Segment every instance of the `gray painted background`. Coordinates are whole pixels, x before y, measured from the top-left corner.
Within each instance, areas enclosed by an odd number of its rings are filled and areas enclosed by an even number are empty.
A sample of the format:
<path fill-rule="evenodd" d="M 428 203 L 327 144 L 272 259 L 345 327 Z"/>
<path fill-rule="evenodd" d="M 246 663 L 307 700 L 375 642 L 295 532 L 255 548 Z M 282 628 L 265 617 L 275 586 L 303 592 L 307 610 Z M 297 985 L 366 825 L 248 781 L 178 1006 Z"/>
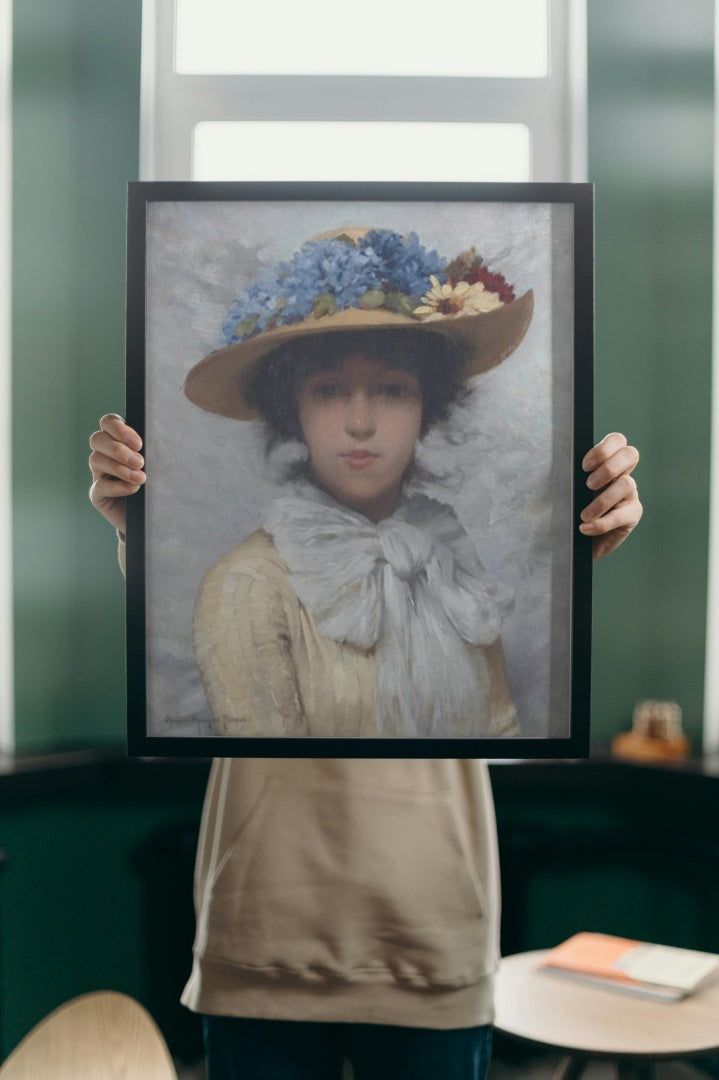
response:
<path fill-rule="evenodd" d="M 524 735 L 541 737 L 567 735 L 571 507 L 572 207 L 544 204 L 260 203 L 150 202 L 148 218 L 146 369 L 146 458 L 148 735 L 213 735 L 209 710 L 192 656 L 191 615 L 198 582 L 218 557 L 259 526 L 263 509 L 278 489 L 276 462 L 266 460 L 261 423 L 236 421 L 204 412 L 184 399 L 181 386 L 190 367 L 220 343 L 220 327 L 237 292 L 255 279 L 260 267 L 289 257 L 307 238 L 332 228 L 364 224 L 417 233 L 424 244 L 450 258 L 474 244 L 491 270 L 502 272 L 520 295 L 531 287 L 535 292 L 535 315 L 522 345 L 503 365 L 475 379 L 472 402 L 452 428 L 452 445 L 441 433 L 430 433 L 418 451 L 418 460 L 452 477 L 448 483 L 427 492 L 455 506 L 488 569 L 514 590 L 516 605 L 503 630 L 509 678 Z M 549 645 L 554 614 L 553 652 Z"/>

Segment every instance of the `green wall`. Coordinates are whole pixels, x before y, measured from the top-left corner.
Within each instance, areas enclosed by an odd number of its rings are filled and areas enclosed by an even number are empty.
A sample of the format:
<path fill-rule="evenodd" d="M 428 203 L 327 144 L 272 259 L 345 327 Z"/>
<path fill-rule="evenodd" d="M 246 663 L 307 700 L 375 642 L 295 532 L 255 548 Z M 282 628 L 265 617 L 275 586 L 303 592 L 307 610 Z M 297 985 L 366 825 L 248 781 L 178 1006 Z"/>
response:
<path fill-rule="evenodd" d="M 122 581 L 115 568 L 111 531 L 88 506 L 87 437 L 103 410 L 122 410 L 125 184 L 137 174 L 140 0 L 113 5 L 81 0 L 20 0 L 14 10 L 14 507 L 17 728 L 20 751 L 123 741 Z M 668 695 L 681 701 L 694 737 L 699 733 L 703 676 L 709 428 L 713 99 L 713 5 L 707 0 L 589 0 L 590 175 L 597 194 L 597 432 L 623 429 L 644 453 L 639 475 L 646 519 L 631 542 L 596 569 L 594 726 L 598 743 L 626 724 L 637 697 Z M 50 1008 L 78 992 L 105 984 L 145 997 L 148 975 L 143 947 L 143 884 L 130 865 L 133 853 L 158 825 L 197 816 L 201 792 L 140 794 L 131 785 L 76 798 L 48 794 L 1 808 L 0 841 L 11 860 L 0 881 L 0 1026 L 5 1050 Z M 533 896 L 533 934 L 547 934 L 545 916 L 556 909 L 555 883 L 537 883 Z M 576 895 L 591 895 L 584 880 Z"/>
<path fill-rule="evenodd" d="M 7 1054 L 32 1027 L 58 1005 L 78 995 L 102 988 L 115 989 L 147 1002 L 147 973 L 144 935 L 145 901 L 142 876 L 132 868 L 134 852 L 147 840 L 150 823 L 174 822 L 187 809 L 169 798 L 161 810 L 145 801 L 112 795 L 102 798 L 35 800 L 34 804 L 2 809 L 3 845 L 10 861 L 1 883 L 0 925 L 3 975 L 0 987 L 0 1053 Z"/>
<path fill-rule="evenodd" d="M 633 704 L 640 698 L 670 697 L 682 704 L 687 730 L 699 743 L 703 702 L 710 426 L 712 263 L 713 65 L 714 4 L 709 0 L 687 0 L 679 5 L 665 0 L 589 0 L 589 176 L 596 186 L 596 416 L 598 436 L 619 428 L 641 449 L 643 459 L 637 473 L 646 512 L 641 527 L 619 553 L 597 567 L 595 579 L 593 730 L 595 742 L 606 742 L 614 731 L 629 724 Z"/>
<path fill-rule="evenodd" d="M 125 183 L 137 176 L 141 1 L 106 4 L 88 0 L 26 0 L 14 5 L 13 203 L 13 436 L 15 617 L 17 748 L 23 752 L 69 745 L 120 742 L 124 729 L 122 580 L 113 568 L 112 534 L 88 503 L 87 439 L 102 411 L 123 411 Z"/>
<path fill-rule="evenodd" d="M 205 770 L 188 777 L 185 789 L 164 785 L 162 778 L 145 782 L 134 769 L 94 773 L 91 765 L 75 771 L 75 779 L 62 783 L 48 771 L 44 792 L 38 793 L 38 775 L 27 779 L 27 791 L 6 797 L 6 783 L 0 795 L 0 839 L 6 864 L 0 875 L 0 1060 L 52 1009 L 80 994 L 104 988 L 120 991 L 142 1000 L 170 1038 L 174 1007 L 191 964 L 191 848 L 184 854 L 179 846 L 179 832 L 185 823 L 197 826 Z M 167 829 L 175 851 L 168 850 Z M 181 872 L 176 867 L 181 854 L 184 861 Z M 165 884 L 159 884 L 157 875 L 165 873 Z"/>
<path fill-rule="evenodd" d="M 15 5 L 14 136 L 14 507 L 16 675 L 18 749 L 28 751 L 68 745 L 118 743 L 123 739 L 122 582 L 114 567 L 111 533 L 87 503 L 86 439 L 102 411 L 122 409 L 125 184 L 137 174 L 140 0 L 113 5 L 84 0 L 23 0 Z M 597 185 L 597 431 L 624 430 L 643 452 L 639 476 L 646 520 L 631 542 L 596 570 L 593 730 L 599 744 L 628 723 L 633 705 L 641 697 L 670 696 L 680 701 L 695 740 L 700 732 L 703 680 L 709 431 L 713 98 L 713 6 L 710 0 L 589 0 L 590 177 Z"/>

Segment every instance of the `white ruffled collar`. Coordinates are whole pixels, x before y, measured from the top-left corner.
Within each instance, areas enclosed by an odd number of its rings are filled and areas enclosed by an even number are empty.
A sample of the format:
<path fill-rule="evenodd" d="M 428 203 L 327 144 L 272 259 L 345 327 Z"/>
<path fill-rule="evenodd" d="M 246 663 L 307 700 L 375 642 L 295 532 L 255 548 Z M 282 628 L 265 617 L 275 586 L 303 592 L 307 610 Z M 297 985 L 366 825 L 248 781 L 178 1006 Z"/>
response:
<path fill-rule="evenodd" d="M 483 734 L 469 716 L 487 717 L 487 687 L 483 685 L 476 650 L 497 640 L 503 618 L 511 608 L 510 594 L 489 583 L 471 541 L 452 508 L 420 494 L 402 498 L 393 515 L 377 524 L 355 511 L 341 505 L 308 481 L 300 481 L 271 503 L 262 523 L 286 564 L 298 598 L 313 617 L 320 633 L 335 641 L 375 653 L 377 673 L 377 724 L 382 735 L 447 737 L 456 734 Z"/>

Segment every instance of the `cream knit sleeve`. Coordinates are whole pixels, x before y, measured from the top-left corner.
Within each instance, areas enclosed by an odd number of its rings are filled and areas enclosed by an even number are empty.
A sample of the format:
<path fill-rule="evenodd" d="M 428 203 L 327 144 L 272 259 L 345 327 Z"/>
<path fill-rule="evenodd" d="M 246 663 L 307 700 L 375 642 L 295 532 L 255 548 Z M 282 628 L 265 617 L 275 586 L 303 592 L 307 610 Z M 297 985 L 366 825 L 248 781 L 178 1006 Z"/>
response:
<path fill-rule="evenodd" d="M 286 596 L 274 564 L 260 560 L 251 563 L 231 552 L 211 569 L 201 584 L 196 602 L 193 626 L 195 655 L 218 729 L 222 734 L 234 736 L 300 736 L 308 734 L 292 658 Z"/>
<path fill-rule="evenodd" d="M 516 711 L 507 682 L 503 649 L 500 638 L 483 649 L 488 671 L 491 706 L 490 729 L 485 733 L 489 737 L 515 737 L 521 734 Z"/>

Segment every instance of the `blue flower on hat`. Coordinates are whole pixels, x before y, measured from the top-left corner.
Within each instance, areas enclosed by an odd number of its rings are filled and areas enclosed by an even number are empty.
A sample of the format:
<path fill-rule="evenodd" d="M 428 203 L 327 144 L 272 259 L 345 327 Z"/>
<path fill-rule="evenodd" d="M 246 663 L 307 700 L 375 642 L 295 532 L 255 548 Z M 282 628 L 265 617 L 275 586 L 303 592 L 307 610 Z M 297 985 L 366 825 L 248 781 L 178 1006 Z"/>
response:
<path fill-rule="evenodd" d="M 372 229 L 357 238 L 342 233 L 321 239 L 308 241 L 289 259 L 266 271 L 259 280 L 245 289 L 234 302 L 223 327 L 224 342 L 228 345 L 238 344 L 275 327 L 294 325 L 313 315 L 317 318 L 350 308 L 374 307 L 422 318 L 422 298 L 438 285 L 442 285 L 450 278 L 454 284 L 482 265 L 473 248 L 450 261 L 422 245 L 416 233 L 405 236 L 388 229 Z"/>
<path fill-rule="evenodd" d="M 380 258 L 372 251 L 332 238 L 305 243 L 289 262 L 281 263 L 277 272 L 278 289 L 285 300 L 277 324 L 285 325 L 306 317 L 311 313 L 318 297 L 330 295 L 334 300 L 338 310 L 356 306 L 361 296 L 369 290 L 378 287 L 381 279 L 382 265 Z"/>
<path fill-rule="evenodd" d="M 446 264 L 446 259 L 441 258 L 436 251 L 428 251 L 421 243 L 416 233 L 411 233 L 406 238 L 391 230 L 373 229 L 360 239 L 359 246 L 366 251 L 375 253 L 383 266 L 383 282 L 394 291 L 411 297 L 420 296 L 426 291 L 431 274 L 444 281 L 443 268 Z"/>

